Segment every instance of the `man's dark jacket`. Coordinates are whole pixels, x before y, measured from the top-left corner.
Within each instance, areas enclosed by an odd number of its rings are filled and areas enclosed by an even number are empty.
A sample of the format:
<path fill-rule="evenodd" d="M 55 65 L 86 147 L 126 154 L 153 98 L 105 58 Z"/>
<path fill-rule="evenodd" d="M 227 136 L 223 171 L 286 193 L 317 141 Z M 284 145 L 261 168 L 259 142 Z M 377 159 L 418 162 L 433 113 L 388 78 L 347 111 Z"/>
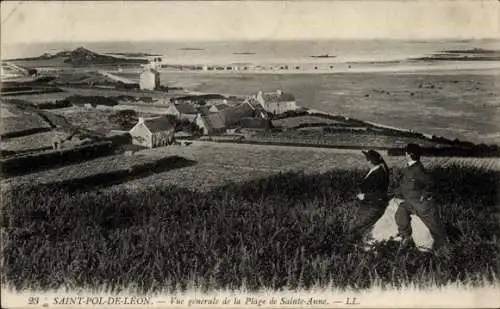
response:
<path fill-rule="evenodd" d="M 400 183 L 399 192 L 406 201 L 413 202 L 418 202 L 422 198 L 426 200 L 431 197 L 432 182 L 431 178 L 420 161 L 419 161 L 409 166 L 402 170 L 402 178 Z"/>

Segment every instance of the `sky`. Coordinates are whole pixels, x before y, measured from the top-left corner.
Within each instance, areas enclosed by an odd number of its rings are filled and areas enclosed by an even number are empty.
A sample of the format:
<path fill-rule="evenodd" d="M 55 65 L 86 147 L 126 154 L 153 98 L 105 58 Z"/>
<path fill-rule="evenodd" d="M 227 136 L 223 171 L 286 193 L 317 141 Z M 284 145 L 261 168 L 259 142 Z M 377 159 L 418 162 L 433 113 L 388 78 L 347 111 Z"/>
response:
<path fill-rule="evenodd" d="M 140 1 L 64 2 L 29 2 L 9 1 L 1 3 L 1 45 L 34 42 L 74 41 L 87 41 L 192 40 L 210 40 L 335 39 L 442 39 L 500 38 L 500 1 L 483 1 L 479 0 L 461 1 L 426 0 L 418 1 L 370 1 L 196 1 L 144 2 Z"/>

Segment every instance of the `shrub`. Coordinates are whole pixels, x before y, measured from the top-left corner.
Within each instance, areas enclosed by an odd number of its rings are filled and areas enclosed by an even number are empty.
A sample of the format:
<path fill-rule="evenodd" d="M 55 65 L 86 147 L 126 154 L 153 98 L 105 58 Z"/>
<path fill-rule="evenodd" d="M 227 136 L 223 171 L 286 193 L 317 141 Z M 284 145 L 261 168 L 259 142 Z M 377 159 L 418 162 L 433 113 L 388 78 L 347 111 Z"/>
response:
<path fill-rule="evenodd" d="M 86 160 L 88 159 L 111 154 L 113 150 L 113 144 L 109 141 L 103 141 L 60 150 L 51 150 L 43 152 L 32 153 L 24 155 L 19 155 L 0 159 L 1 171 L 4 176 L 12 176 L 35 171 L 39 169 L 67 164 Z"/>
<path fill-rule="evenodd" d="M 72 105 L 68 100 L 64 99 L 62 100 L 57 100 L 54 102 L 45 102 L 37 104 L 36 106 L 41 109 L 56 109 L 69 107 Z"/>
<path fill-rule="evenodd" d="M 118 111 L 114 114 L 108 116 L 108 120 L 112 123 L 116 123 L 122 130 L 129 130 L 137 123 L 138 119 L 138 115 L 136 111 L 134 110 L 128 109 L 126 110 L 122 110 Z"/>
<path fill-rule="evenodd" d="M 73 95 L 66 98 L 67 101 L 74 105 L 80 105 L 88 103 L 92 104 L 94 106 L 100 105 L 111 106 L 118 105 L 118 103 L 116 99 L 110 97 L 98 96 L 87 96 L 77 95 Z"/>

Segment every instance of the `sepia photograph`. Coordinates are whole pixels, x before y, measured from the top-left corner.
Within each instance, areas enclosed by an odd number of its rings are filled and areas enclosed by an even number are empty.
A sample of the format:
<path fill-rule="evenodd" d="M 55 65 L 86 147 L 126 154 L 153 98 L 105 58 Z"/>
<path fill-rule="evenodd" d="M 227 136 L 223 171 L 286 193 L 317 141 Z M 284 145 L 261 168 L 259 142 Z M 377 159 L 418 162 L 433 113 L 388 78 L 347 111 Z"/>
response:
<path fill-rule="evenodd" d="M 0 143 L 1 147 L 0 212 L 1 308 L 320 308 L 500 308 L 500 1 L 489 0 L 224 1 L 185 1 L 1 1 Z"/>

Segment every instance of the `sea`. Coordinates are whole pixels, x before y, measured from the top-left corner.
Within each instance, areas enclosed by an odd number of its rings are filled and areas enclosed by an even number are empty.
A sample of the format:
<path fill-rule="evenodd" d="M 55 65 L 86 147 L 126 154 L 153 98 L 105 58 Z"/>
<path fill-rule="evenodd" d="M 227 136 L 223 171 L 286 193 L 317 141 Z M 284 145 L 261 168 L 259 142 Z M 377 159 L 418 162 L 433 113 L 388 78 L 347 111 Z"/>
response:
<path fill-rule="evenodd" d="M 56 42 L 8 45 L 2 44 L 2 59 L 36 56 L 46 52 L 54 52 L 73 49 L 82 46 L 94 51 L 104 53 L 112 53 L 121 52 L 134 53 L 141 52 L 162 55 L 165 62 L 186 64 L 195 63 L 261 63 L 288 62 L 311 62 L 311 56 L 326 55 L 336 56 L 333 58 L 316 58 L 315 61 L 324 61 L 341 63 L 348 62 L 402 61 L 412 58 L 422 57 L 437 52 L 447 50 L 459 50 L 477 48 L 496 50 L 500 49 L 500 40 L 493 40 L 453 40 L 443 41 L 435 40 L 429 41 L 407 40 L 325 40 L 309 41 L 305 40 L 289 41 L 200 41 L 188 42 L 170 41 L 90 42 Z"/>
<path fill-rule="evenodd" d="M 328 63 L 345 69 L 319 73 L 301 74 L 273 73 L 268 74 L 236 73 L 162 73 L 162 84 L 180 86 L 188 90 L 203 92 L 245 95 L 253 94 L 260 90 L 267 91 L 283 90 L 295 94 L 299 105 L 328 112 L 380 123 L 399 128 L 410 129 L 424 133 L 478 142 L 500 144 L 500 94 L 499 90 L 500 74 L 500 61 L 411 61 L 411 59 L 429 56 L 443 51 L 481 49 L 500 51 L 500 40 L 328 40 L 312 41 L 272 41 L 186 42 L 172 41 L 166 42 L 150 41 L 112 42 L 57 42 L 2 46 L 2 59 L 38 56 L 46 52 L 52 53 L 82 47 L 101 53 L 147 53 L 161 56 L 164 64 L 206 64 L 210 65 L 243 63 L 258 64 L 281 63 Z M 444 82 L 450 78 L 439 78 L 449 74 L 457 76 L 451 78 L 452 82 Z M 432 91 L 426 87 L 434 85 Z M 322 55 L 330 57 L 310 57 Z"/>

